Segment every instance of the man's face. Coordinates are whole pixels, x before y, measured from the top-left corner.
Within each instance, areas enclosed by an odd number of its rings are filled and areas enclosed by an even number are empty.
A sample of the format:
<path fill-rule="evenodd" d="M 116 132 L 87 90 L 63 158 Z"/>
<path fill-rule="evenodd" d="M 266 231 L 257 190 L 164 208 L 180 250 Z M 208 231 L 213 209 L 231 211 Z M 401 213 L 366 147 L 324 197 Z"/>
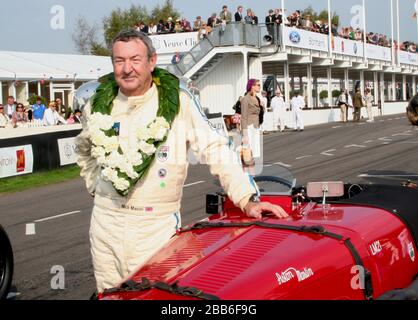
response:
<path fill-rule="evenodd" d="M 7 101 L 8 101 L 8 105 L 13 105 L 14 103 L 14 98 L 8 98 Z"/>
<path fill-rule="evenodd" d="M 149 59 L 146 46 L 142 41 L 135 39 L 127 42 L 119 41 L 114 44 L 113 49 L 113 66 L 116 80 L 123 94 L 127 96 L 137 96 L 145 94 L 148 89 L 150 88 L 152 79 L 152 73 L 155 67 L 157 59 L 156 54 Z"/>
<path fill-rule="evenodd" d="M 56 99 L 56 103 L 59 105 L 61 105 L 61 99 Z"/>
<path fill-rule="evenodd" d="M 41 105 L 41 100 L 38 100 L 35 102 L 39 105 Z"/>

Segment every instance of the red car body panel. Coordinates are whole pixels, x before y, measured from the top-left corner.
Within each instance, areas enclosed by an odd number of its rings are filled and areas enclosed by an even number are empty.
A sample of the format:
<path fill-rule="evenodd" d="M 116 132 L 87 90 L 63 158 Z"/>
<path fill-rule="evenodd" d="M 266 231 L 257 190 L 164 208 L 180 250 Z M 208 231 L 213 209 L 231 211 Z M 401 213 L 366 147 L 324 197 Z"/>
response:
<path fill-rule="evenodd" d="M 139 283 L 143 277 L 153 282 L 160 281 L 171 284 L 177 281 L 179 286 L 197 288 L 206 293 L 228 300 L 259 300 L 282 299 L 298 300 L 347 299 L 360 300 L 365 299 L 361 278 L 362 272 L 344 242 L 323 235 L 251 226 L 253 227 L 210 228 L 188 231 L 179 234 L 134 274 L 130 279 Z M 407 287 L 418 273 L 418 261 L 415 257 L 416 247 L 410 232 L 399 218 L 390 212 L 374 207 L 347 205 L 329 205 L 325 206 L 308 203 L 293 205 L 291 196 L 269 196 L 262 199 L 282 206 L 292 216 L 286 221 L 267 216 L 263 221 L 275 224 L 298 226 L 324 226 L 327 231 L 340 235 L 345 239 L 350 239 L 361 258 L 366 269 L 371 272 L 374 299 L 391 290 Z M 103 299 L 113 299 L 180 300 L 189 298 L 154 289 L 140 292 L 126 292 L 103 295 Z M 254 221 L 247 218 L 227 200 L 224 205 L 224 212 L 208 219 L 212 222 L 243 222 Z"/>

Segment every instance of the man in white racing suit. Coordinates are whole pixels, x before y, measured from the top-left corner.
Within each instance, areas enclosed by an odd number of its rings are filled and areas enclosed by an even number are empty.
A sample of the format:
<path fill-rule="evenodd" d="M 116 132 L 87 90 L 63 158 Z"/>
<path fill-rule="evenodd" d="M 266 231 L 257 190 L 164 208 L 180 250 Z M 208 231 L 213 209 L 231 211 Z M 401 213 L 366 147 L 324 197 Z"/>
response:
<path fill-rule="evenodd" d="M 286 212 L 280 207 L 257 201 L 254 188 L 240 166 L 236 156 L 229 148 L 227 139 L 221 136 L 213 129 L 189 96 L 181 91 L 179 111 L 171 125 L 166 142 L 155 151 L 155 159 L 150 165 L 146 175 L 137 182 L 126 196 L 121 196 L 104 174 L 103 169 L 92 155 L 92 129 L 90 125 L 92 105 L 88 103 L 85 108 L 83 130 L 76 140 L 79 155 L 78 162 L 89 193 L 94 196 L 94 206 L 91 220 L 90 233 L 91 251 L 98 292 L 117 286 L 129 275 L 138 269 L 153 255 L 165 245 L 181 226 L 180 213 L 180 203 L 188 170 L 187 153 L 190 147 L 199 158 L 209 165 L 211 173 L 219 178 L 230 199 L 250 217 L 261 218 L 263 212 L 271 212 L 281 219 L 287 217 Z M 120 33 L 113 42 L 112 57 L 115 79 L 119 89 L 118 93 L 114 100 L 110 116 L 119 129 L 118 143 L 123 153 L 128 152 L 136 142 L 138 128 L 147 126 L 156 116 L 159 105 L 159 93 L 152 77 L 156 64 L 156 53 L 149 38 L 143 34 L 131 29 Z"/>

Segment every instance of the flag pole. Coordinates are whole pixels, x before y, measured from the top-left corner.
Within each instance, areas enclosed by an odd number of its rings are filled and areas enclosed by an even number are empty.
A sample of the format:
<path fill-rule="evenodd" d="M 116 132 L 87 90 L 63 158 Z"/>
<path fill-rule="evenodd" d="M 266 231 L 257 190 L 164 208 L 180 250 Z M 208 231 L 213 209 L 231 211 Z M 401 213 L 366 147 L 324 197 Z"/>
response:
<path fill-rule="evenodd" d="M 392 65 L 393 67 L 395 64 L 395 55 L 394 38 L 394 9 L 393 0 L 390 0 L 391 10 L 390 9 L 391 15 L 391 41 Z"/>
<path fill-rule="evenodd" d="M 365 0 L 362 1 L 363 7 L 363 29 L 364 51 L 363 49 L 364 57 L 364 63 L 368 62 L 367 61 L 366 47 L 367 42 L 366 33 L 366 11 Z"/>
<path fill-rule="evenodd" d="M 397 10 L 397 35 L 398 43 L 397 62 L 398 67 L 400 64 L 400 19 L 399 4 L 399 0 L 396 0 Z"/>

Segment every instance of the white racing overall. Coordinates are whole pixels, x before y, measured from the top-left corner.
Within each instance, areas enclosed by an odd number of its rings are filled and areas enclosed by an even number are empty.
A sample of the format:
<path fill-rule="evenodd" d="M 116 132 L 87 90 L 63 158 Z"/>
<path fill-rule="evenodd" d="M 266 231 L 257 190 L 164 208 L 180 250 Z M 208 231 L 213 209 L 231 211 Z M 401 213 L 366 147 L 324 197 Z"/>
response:
<path fill-rule="evenodd" d="M 231 200 L 243 210 L 251 195 L 256 192 L 241 167 L 237 155 L 229 149 L 227 139 L 221 136 L 213 129 L 189 96 L 181 91 L 180 98 L 180 112 L 174 121 L 166 142 L 156 153 L 156 158 L 151 165 L 147 175 L 133 188 L 127 197 L 119 196 L 110 182 L 105 182 L 101 176 L 101 169 L 91 154 L 91 145 L 88 123 L 84 123 L 82 132 L 76 139 L 79 156 L 78 163 L 81 168 L 81 175 L 85 180 L 88 191 L 95 196 L 90 229 L 90 239 L 94 270 L 98 292 L 117 286 L 127 277 L 138 269 L 153 255 L 165 245 L 181 225 L 180 214 L 180 203 L 188 170 L 187 153 L 190 147 L 197 157 L 209 165 L 211 174 L 219 177 L 221 183 Z M 155 84 L 144 96 L 127 98 L 120 91 L 114 102 L 112 117 L 120 126 L 119 144 L 124 152 L 136 141 L 136 130 L 141 126 L 147 126 L 156 116 L 158 108 L 158 92 Z M 87 120 L 90 114 L 90 106 L 88 104 L 84 111 Z"/>

